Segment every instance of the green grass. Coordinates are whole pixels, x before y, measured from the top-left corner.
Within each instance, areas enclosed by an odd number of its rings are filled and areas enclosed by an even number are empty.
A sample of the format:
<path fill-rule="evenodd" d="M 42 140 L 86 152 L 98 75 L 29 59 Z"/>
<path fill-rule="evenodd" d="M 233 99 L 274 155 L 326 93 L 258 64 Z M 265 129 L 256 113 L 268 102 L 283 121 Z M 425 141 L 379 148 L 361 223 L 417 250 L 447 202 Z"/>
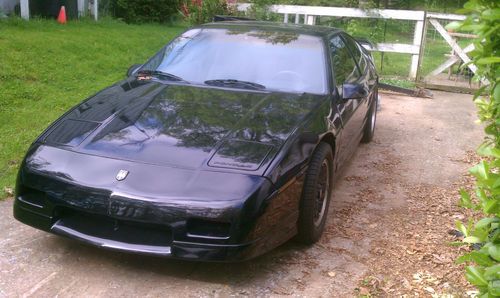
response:
<path fill-rule="evenodd" d="M 131 64 L 143 62 L 176 35 L 180 33 L 184 28 L 180 26 L 144 25 L 128 25 L 114 20 L 103 20 L 97 23 L 89 20 L 70 22 L 64 26 L 50 20 L 33 20 L 28 22 L 17 19 L 0 20 L 0 198 L 6 198 L 5 188 L 13 188 L 18 167 L 30 143 L 51 123 L 71 107 L 101 89 L 125 77 L 125 72 Z"/>

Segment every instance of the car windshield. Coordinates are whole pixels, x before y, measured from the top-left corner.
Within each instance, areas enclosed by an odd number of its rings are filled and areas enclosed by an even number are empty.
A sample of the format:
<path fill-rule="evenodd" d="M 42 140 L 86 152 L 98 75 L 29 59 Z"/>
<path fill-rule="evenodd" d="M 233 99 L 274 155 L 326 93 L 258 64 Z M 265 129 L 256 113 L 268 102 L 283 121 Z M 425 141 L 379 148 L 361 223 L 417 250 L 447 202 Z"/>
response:
<path fill-rule="evenodd" d="M 176 76 L 190 83 L 212 85 L 227 87 L 273 90 L 298 93 L 326 94 L 327 90 L 327 85 L 324 50 L 321 38 L 314 36 L 300 34 L 293 32 L 232 29 L 205 29 L 193 29 L 186 32 L 166 46 L 142 67 L 141 71 L 156 71 Z"/>

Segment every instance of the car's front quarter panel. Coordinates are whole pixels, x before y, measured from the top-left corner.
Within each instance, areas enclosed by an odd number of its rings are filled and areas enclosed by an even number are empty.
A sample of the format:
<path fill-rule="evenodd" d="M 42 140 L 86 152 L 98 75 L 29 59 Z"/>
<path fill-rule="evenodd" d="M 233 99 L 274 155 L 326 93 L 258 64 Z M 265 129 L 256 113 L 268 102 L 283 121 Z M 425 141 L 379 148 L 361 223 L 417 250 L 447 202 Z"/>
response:
<path fill-rule="evenodd" d="M 335 146 L 335 138 L 341 130 L 341 123 L 333 120 L 338 118 L 338 113 L 334 106 L 334 102 L 331 96 L 326 96 L 317 99 L 321 102 L 314 111 L 311 112 L 296 128 L 284 144 L 271 165 L 264 174 L 267 177 L 274 183 L 277 188 L 281 188 L 299 175 L 303 173 L 317 145 L 326 138 L 331 145 L 333 150 Z"/>
<path fill-rule="evenodd" d="M 272 242 L 266 243 L 270 246 L 277 246 L 294 236 L 297 232 L 297 225 L 300 209 L 300 203 L 304 178 L 310 158 L 320 142 L 327 141 L 335 149 L 335 136 L 341 129 L 339 122 L 336 127 L 332 121 L 335 110 L 332 106 L 333 102 L 329 96 L 317 100 L 323 101 L 315 110 L 308 115 L 289 137 L 282 147 L 265 174 L 273 183 L 277 191 L 262 204 L 263 216 L 259 217 L 250 235 L 266 229 L 276 236 Z"/>

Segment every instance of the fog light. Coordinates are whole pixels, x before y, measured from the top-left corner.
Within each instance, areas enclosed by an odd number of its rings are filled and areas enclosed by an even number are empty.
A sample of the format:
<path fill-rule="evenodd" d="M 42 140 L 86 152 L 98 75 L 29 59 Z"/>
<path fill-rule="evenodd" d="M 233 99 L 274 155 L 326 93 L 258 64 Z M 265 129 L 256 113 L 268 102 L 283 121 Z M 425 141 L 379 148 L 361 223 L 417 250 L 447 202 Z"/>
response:
<path fill-rule="evenodd" d="M 21 191 L 23 192 L 18 196 L 18 200 L 29 205 L 39 208 L 43 208 L 44 207 L 46 194 L 44 192 L 40 191 L 30 188 L 25 188 Z"/>

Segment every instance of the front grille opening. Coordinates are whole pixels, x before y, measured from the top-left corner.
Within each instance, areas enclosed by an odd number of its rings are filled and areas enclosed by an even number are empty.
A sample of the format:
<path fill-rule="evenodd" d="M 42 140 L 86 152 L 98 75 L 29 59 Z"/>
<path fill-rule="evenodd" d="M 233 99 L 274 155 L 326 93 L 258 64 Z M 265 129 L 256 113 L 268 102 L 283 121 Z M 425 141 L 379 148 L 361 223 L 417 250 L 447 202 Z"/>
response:
<path fill-rule="evenodd" d="M 19 192 L 18 199 L 23 202 L 35 207 L 39 208 L 43 208 L 45 204 L 46 195 L 45 192 L 40 191 L 32 188 L 27 187 L 23 187 Z"/>
<path fill-rule="evenodd" d="M 188 220 L 187 225 L 188 236 L 205 238 L 228 239 L 230 231 L 230 223 L 210 221 L 201 219 L 192 218 Z"/>
<path fill-rule="evenodd" d="M 172 234 L 169 227 L 123 220 L 118 220 L 103 216 L 95 215 L 66 209 L 57 211 L 61 215 L 57 225 L 66 227 L 84 234 L 102 239 L 111 240 L 131 244 L 153 246 L 170 246 L 172 242 Z"/>

